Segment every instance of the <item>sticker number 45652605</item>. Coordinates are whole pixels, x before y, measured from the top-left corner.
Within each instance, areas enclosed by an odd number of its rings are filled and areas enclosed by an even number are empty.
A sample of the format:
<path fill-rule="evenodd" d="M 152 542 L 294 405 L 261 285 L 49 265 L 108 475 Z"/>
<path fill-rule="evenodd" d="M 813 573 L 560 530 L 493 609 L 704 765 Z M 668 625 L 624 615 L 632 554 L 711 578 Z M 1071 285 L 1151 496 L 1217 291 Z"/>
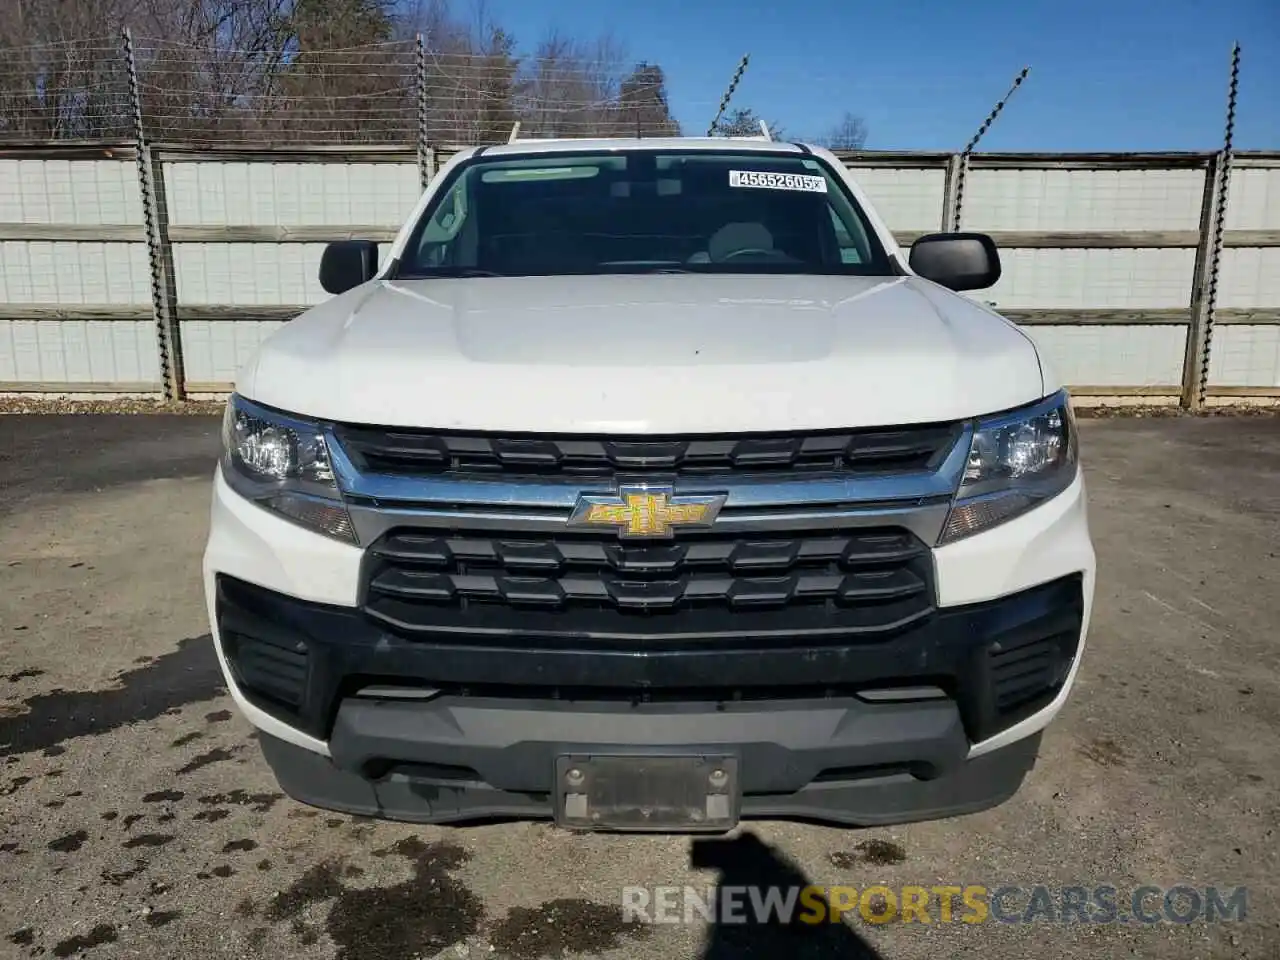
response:
<path fill-rule="evenodd" d="M 729 186 L 734 187 L 741 187 L 823 193 L 827 193 L 827 182 L 823 176 L 730 170 L 729 175 Z"/>

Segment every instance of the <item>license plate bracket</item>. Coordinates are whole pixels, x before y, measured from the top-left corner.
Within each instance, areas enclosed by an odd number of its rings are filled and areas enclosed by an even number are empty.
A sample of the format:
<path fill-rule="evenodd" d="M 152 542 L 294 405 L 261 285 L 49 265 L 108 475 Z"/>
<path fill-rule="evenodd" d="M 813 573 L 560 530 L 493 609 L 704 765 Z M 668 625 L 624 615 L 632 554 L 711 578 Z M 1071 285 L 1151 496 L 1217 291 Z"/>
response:
<path fill-rule="evenodd" d="M 568 755 L 556 758 L 556 818 L 559 825 L 573 829 L 650 832 L 725 832 L 736 826 L 739 817 L 740 795 L 737 757 L 724 755 L 622 755 L 618 756 Z"/>

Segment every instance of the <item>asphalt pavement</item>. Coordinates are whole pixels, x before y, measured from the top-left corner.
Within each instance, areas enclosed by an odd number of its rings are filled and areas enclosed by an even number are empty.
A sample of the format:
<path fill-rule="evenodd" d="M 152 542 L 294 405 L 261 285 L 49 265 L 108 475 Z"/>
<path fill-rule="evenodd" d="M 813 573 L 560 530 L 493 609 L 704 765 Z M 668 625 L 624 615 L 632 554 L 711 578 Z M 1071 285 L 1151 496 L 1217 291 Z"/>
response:
<path fill-rule="evenodd" d="M 633 958 L 826 957 L 869 958 L 1280 957 L 1280 914 L 1272 881 L 1280 846 L 1280 417 L 1085 420 L 1083 446 L 1100 569 L 1094 620 L 1075 696 L 1045 736 L 1038 765 L 1017 797 L 992 811 L 931 823 L 857 832 L 783 821 L 750 823 L 724 838 L 575 835 L 542 823 L 496 823 L 456 828 L 415 827 L 329 814 L 282 796 L 223 685 L 208 637 L 199 572 L 219 423 L 204 416 L 0 416 L 0 957 L 330 957 L 389 960 L 439 956 L 525 960 L 576 956 Z M 637 923 L 621 909 L 628 888 L 691 887 L 697 892 L 755 884 L 885 889 L 896 900 L 906 886 L 1005 888 L 1003 909 L 945 920 L 937 906 L 908 920 L 877 892 L 869 912 L 853 906 L 840 923 L 739 925 L 677 908 L 666 923 Z M 1068 888 L 1114 888 L 1116 918 L 1073 915 Z M 1205 919 L 1212 888 L 1238 896 L 1226 918 Z M 1145 902 L 1159 923 L 1131 915 L 1132 895 L 1148 885 Z"/>

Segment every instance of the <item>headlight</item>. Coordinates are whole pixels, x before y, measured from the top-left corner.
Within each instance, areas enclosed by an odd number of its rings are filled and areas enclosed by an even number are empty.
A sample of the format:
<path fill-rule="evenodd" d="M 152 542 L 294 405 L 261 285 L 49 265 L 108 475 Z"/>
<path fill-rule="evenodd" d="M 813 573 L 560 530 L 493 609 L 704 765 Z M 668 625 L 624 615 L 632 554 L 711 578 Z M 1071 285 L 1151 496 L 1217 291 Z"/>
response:
<path fill-rule="evenodd" d="M 317 423 L 268 410 L 233 394 L 225 409 L 222 433 L 223 447 L 222 462 L 224 475 L 229 485 L 244 497 L 307 528 L 349 543 L 357 543 L 357 538 L 335 479 L 324 434 Z"/>
<path fill-rule="evenodd" d="M 1026 409 L 981 420 L 976 424 L 963 479 L 939 542 L 945 544 L 990 528 L 1018 516 L 1065 490 L 1075 478 L 1077 467 L 1075 424 L 1065 390 Z"/>

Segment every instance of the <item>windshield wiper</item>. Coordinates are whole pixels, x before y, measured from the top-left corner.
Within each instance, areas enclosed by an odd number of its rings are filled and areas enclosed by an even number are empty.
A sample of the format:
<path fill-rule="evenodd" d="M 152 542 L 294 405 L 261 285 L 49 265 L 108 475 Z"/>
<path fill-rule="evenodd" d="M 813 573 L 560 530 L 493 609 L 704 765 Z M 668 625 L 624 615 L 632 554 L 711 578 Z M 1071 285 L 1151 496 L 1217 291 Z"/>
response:
<path fill-rule="evenodd" d="M 493 277 L 502 277 L 507 275 L 494 271 L 471 267 L 440 267 L 427 270 L 420 270 L 400 273 L 396 279 L 468 278 Z"/>

